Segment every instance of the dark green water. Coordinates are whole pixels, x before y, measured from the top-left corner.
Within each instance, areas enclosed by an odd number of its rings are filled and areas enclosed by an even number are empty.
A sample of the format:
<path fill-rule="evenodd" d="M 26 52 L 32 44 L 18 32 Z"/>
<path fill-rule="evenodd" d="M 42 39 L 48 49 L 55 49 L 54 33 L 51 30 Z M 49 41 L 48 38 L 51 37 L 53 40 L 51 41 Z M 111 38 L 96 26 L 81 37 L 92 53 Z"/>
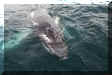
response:
<path fill-rule="evenodd" d="M 4 53 L 3 49 L 4 51 L 3 46 L 4 40 L 3 42 L 4 38 L 3 27 L 1 24 L 0 29 L 0 75 L 1 75 L 1 73 L 3 70 L 3 63 Z"/>
<path fill-rule="evenodd" d="M 31 28 L 32 24 L 28 18 L 28 14 L 33 10 L 38 10 L 38 5 L 5 5 L 5 64 L 5 70 L 10 71 L 16 71 L 14 70 L 21 71 L 106 71 L 108 67 L 107 66 L 107 54 L 108 50 L 107 45 L 107 6 L 103 5 L 44 5 L 44 8 L 48 9 L 50 15 L 53 16 L 57 16 L 61 18 L 59 23 L 61 24 L 64 29 L 64 31 L 65 41 L 69 48 L 69 59 L 63 61 L 59 61 L 55 56 L 51 56 L 46 50 L 43 46 L 40 40 L 32 33 L 33 28 Z"/>

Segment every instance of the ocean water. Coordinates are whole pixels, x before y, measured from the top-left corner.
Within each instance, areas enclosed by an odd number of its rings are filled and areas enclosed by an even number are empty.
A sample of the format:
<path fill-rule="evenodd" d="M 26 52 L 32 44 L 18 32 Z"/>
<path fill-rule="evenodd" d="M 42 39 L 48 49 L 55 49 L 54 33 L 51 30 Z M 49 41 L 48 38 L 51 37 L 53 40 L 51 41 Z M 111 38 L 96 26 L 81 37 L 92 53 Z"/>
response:
<path fill-rule="evenodd" d="M 3 72 L 3 67 L 4 55 L 4 31 L 3 22 L 4 18 L 3 20 L 3 13 L 4 11 L 1 7 L 0 9 L 0 75 L 1 75 L 1 72 Z"/>
<path fill-rule="evenodd" d="M 18 5 L 14 4 L 16 5 L 5 5 L 4 12 L 5 19 L 4 22 L 5 31 L 4 36 L 4 49 L 4 57 L 5 55 L 4 63 L 4 67 L 6 71 L 107 71 L 108 60 L 107 56 L 108 50 L 107 42 L 108 44 L 107 37 L 107 32 L 108 28 L 107 21 L 108 20 L 107 13 L 107 6 L 105 5 L 98 5 L 94 4 L 88 5 L 81 5 L 77 4 L 71 5 L 63 5 L 65 4 L 55 5 Z M 34 10 L 38 10 L 38 8 L 45 9 L 47 9 L 52 17 L 56 16 L 60 18 L 59 24 L 63 29 L 65 41 L 68 47 L 69 55 L 69 59 L 61 61 L 57 58 L 54 56 L 50 55 L 47 51 L 43 46 L 40 40 L 33 33 L 33 29 L 31 21 L 28 16 L 30 12 Z"/>
<path fill-rule="evenodd" d="M 3 64 L 4 56 L 4 52 L 3 49 L 4 51 L 3 47 L 4 41 L 3 42 L 4 38 L 3 26 L 0 26 L 0 75 L 3 70 Z"/>

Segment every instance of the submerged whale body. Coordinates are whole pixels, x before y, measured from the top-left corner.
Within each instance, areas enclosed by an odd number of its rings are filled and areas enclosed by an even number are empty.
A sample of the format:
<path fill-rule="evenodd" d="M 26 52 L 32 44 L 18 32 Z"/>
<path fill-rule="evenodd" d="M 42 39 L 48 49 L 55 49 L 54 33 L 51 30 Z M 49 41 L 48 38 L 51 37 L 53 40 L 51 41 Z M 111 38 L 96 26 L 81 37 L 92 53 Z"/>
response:
<path fill-rule="evenodd" d="M 35 30 L 36 28 L 35 32 L 36 30 L 36 35 L 39 37 L 43 44 L 47 49 L 49 53 L 58 57 L 61 59 L 67 59 L 68 57 L 68 52 L 66 44 L 65 44 L 63 39 L 64 37 L 63 38 L 63 34 L 60 30 L 62 29 L 60 29 L 58 24 L 56 24 L 54 19 L 49 15 L 48 16 L 48 12 L 44 10 L 39 10 L 41 11 L 33 11 L 30 16 L 31 16 L 31 19 L 34 26 L 35 24 Z"/>

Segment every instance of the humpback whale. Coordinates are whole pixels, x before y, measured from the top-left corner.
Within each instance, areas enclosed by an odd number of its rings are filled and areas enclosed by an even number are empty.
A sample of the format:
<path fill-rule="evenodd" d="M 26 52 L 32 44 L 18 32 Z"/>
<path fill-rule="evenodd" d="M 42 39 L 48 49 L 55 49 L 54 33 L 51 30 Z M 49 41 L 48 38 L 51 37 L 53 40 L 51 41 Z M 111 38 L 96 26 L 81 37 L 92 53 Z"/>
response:
<path fill-rule="evenodd" d="M 32 22 L 35 27 L 35 31 L 37 36 L 39 37 L 43 44 L 47 49 L 47 51 L 51 54 L 56 56 L 63 60 L 67 59 L 68 57 L 68 48 L 63 39 L 64 37 L 62 32 L 59 26 L 60 25 L 56 23 L 58 22 L 54 20 L 56 19 L 52 19 L 54 18 L 50 16 L 46 10 L 41 9 L 39 10 L 33 11 L 30 13 L 30 17 Z"/>

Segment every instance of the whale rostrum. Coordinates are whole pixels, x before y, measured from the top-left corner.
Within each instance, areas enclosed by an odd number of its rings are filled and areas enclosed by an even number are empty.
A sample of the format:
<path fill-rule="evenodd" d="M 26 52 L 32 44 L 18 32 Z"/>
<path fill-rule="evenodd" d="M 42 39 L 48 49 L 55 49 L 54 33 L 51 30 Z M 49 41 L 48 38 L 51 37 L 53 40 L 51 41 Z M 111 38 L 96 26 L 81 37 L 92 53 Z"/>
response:
<path fill-rule="evenodd" d="M 49 15 L 47 11 L 43 10 L 38 10 L 40 11 L 35 11 L 31 12 L 30 17 L 31 15 L 31 20 L 34 26 L 35 26 L 35 30 L 36 34 L 40 39 L 44 46 L 47 47 L 47 51 L 51 54 L 56 56 L 63 60 L 68 58 L 68 48 L 63 39 L 64 37 L 62 32 L 59 26 L 59 24 L 57 24 L 53 18 Z"/>

